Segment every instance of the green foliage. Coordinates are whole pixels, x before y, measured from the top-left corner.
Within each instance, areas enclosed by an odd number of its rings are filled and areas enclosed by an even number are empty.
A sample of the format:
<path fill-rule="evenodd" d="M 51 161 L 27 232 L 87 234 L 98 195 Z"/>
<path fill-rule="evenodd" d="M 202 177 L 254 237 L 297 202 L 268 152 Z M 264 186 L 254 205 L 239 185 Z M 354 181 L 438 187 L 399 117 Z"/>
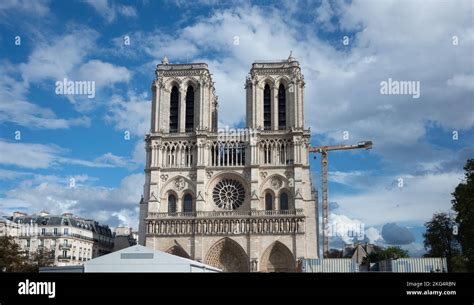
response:
<path fill-rule="evenodd" d="M 342 250 L 334 249 L 330 249 L 328 253 L 327 258 L 342 258 L 343 255 L 343 251 Z"/>
<path fill-rule="evenodd" d="M 364 259 L 363 264 L 365 265 L 369 265 L 370 263 L 374 263 L 389 259 L 408 258 L 409 254 L 407 250 L 404 250 L 399 247 L 393 246 L 391 246 L 384 249 L 379 249 L 379 251 L 376 251 L 371 253 L 365 258 Z"/>
<path fill-rule="evenodd" d="M 452 258 L 460 254 L 460 249 L 459 244 L 454 233 L 456 230 L 456 223 L 445 213 L 438 213 L 433 215 L 432 219 L 429 222 L 425 223 L 426 231 L 423 235 L 424 239 L 424 247 L 428 250 L 425 256 L 430 257 L 446 257 L 447 261 L 448 272 L 453 272 L 452 263 Z"/>
<path fill-rule="evenodd" d="M 454 211 L 457 213 L 456 221 L 459 225 L 458 235 L 457 238 L 460 242 L 463 255 L 467 259 L 466 264 L 468 272 L 474 272 L 474 159 L 469 159 L 464 167 L 465 173 L 465 181 L 460 183 L 452 194 L 454 198 L 452 201 Z"/>
<path fill-rule="evenodd" d="M 29 256 L 24 252 L 11 236 L 2 236 L 0 239 L 0 272 L 2 268 L 6 268 L 6 272 L 38 272 L 40 267 L 51 266 L 54 264 L 54 251 L 44 251 L 42 247 L 37 251 Z"/>
<path fill-rule="evenodd" d="M 7 236 L 0 236 L 0 270 L 4 271 L 4 267 L 6 272 L 24 272 L 29 271 L 29 265 L 25 253 L 21 250 L 19 245 L 14 241 L 13 237 Z"/>

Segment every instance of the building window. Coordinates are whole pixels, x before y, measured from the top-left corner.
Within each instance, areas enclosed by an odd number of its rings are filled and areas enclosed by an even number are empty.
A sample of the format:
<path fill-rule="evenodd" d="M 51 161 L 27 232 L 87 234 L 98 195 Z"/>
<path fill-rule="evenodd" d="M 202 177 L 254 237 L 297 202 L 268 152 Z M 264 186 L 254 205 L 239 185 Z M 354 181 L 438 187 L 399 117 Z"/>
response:
<path fill-rule="evenodd" d="M 58 228 L 54 228 L 53 233 L 54 231 L 54 235 L 58 235 Z"/>
<path fill-rule="evenodd" d="M 64 234 L 67 235 L 68 235 L 68 228 L 64 228 Z"/>
<path fill-rule="evenodd" d="M 270 87 L 267 83 L 264 88 L 264 114 L 264 129 L 266 130 L 270 130 L 271 128 L 271 92 Z"/>
<path fill-rule="evenodd" d="M 185 111 L 186 109 L 185 126 L 186 132 L 192 132 L 194 129 L 194 88 L 190 85 L 187 90 L 186 97 L 186 106 Z"/>
<path fill-rule="evenodd" d="M 193 200 L 191 195 L 189 194 L 185 194 L 183 202 L 184 200 L 183 212 L 189 213 L 193 212 Z"/>
<path fill-rule="evenodd" d="M 288 194 L 286 192 L 282 192 L 280 196 L 280 210 L 287 210 L 289 209 L 288 200 Z"/>
<path fill-rule="evenodd" d="M 176 197 L 172 194 L 171 193 L 168 197 L 168 214 L 175 214 L 176 212 Z"/>
<path fill-rule="evenodd" d="M 178 127 L 179 107 L 179 91 L 177 87 L 175 86 L 174 85 L 171 91 L 170 102 L 170 107 L 169 128 L 169 132 L 172 133 L 177 133 L 178 131 Z"/>
<path fill-rule="evenodd" d="M 26 246 L 29 247 L 30 247 L 30 239 L 26 239 Z"/>
<path fill-rule="evenodd" d="M 42 228 L 41 231 L 41 235 L 45 235 L 46 231 L 45 228 Z"/>
<path fill-rule="evenodd" d="M 278 92 L 278 115 L 279 129 L 286 129 L 286 92 L 285 88 L 283 84 L 280 84 Z"/>
<path fill-rule="evenodd" d="M 271 194 L 267 193 L 265 196 L 265 210 L 269 211 L 273 210 L 273 198 Z"/>

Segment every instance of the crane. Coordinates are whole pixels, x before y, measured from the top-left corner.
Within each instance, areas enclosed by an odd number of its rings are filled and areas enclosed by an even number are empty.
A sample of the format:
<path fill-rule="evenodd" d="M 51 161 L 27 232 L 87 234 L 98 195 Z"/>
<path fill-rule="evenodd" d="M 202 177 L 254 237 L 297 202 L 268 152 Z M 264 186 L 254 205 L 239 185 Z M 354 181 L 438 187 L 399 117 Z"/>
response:
<path fill-rule="evenodd" d="M 340 150 L 361 149 L 359 148 L 371 149 L 373 144 L 372 141 L 361 141 L 356 144 L 350 145 L 330 145 L 314 147 L 310 147 L 309 150 L 310 153 L 320 153 L 321 155 L 322 190 L 322 219 L 323 241 L 323 256 L 326 258 L 329 252 L 328 227 L 328 213 L 329 209 L 328 194 L 328 188 L 327 186 L 328 182 L 327 165 L 328 167 L 327 154 L 328 151 Z"/>

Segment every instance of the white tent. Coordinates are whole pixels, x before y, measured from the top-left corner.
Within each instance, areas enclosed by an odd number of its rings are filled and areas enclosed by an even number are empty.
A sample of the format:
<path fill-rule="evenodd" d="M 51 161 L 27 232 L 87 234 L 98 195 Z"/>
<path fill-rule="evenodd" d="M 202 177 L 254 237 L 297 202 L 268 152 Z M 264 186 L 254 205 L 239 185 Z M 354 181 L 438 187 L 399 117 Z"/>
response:
<path fill-rule="evenodd" d="M 140 245 L 135 245 L 85 262 L 83 266 L 46 267 L 40 268 L 40 272 L 105 272 L 195 272 L 222 272 L 219 269 L 193 260 L 184 258 L 159 251 L 152 250 Z"/>
<path fill-rule="evenodd" d="M 140 245 L 135 245 L 91 260 L 84 263 L 84 272 L 220 272 L 221 270 L 205 264 L 189 259 L 184 258 L 159 251 L 152 250 Z"/>

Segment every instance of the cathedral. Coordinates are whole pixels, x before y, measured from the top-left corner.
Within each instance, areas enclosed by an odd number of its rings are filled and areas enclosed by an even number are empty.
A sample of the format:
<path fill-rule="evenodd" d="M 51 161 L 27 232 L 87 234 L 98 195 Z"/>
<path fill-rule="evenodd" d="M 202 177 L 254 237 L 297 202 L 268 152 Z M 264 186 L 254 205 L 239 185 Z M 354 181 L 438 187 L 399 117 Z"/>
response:
<path fill-rule="evenodd" d="M 219 130 L 218 125 L 218 100 L 211 74 L 206 63 L 171 64 L 166 57 L 157 65 L 155 79 L 152 84 L 151 132 L 146 135 L 146 178 L 140 208 L 139 243 L 153 249 L 196 260 L 229 272 L 293 272 L 300 258 L 318 258 L 318 227 L 317 194 L 312 186 L 308 155 L 310 131 L 304 128 L 304 80 L 299 63 L 290 53 L 289 59 L 277 61 L 261 61 L 253 63 L 245 82 L 246 98 L 246 128 Z"/>

